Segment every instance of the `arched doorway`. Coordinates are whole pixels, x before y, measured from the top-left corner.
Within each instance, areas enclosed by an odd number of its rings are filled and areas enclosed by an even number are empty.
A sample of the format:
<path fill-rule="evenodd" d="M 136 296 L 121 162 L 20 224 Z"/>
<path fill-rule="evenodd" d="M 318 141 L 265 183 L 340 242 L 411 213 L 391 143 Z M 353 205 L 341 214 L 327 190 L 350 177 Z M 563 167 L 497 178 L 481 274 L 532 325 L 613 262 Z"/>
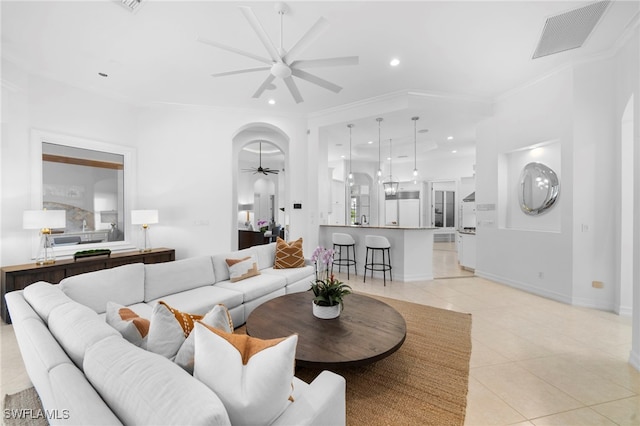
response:
<path fill-rule="evenodd" d="M 287 173 L 289 138 L 280 128 L 267 123 L 251 123 L 242 127 L 233 138 L 233 162 L 235 169 L 233 180 L 233 189 L 234 199 L 232 205 L 234 222 L 232 226 L 232 247 L 238 248 L 238 235 L 241 230 L 257 230 L 266 223 L 269 228 L 279 225 L 285 229 L 289 225 L 287 213 L 283 207 L 287 205 L 288 197 L 288 180 Z"/>

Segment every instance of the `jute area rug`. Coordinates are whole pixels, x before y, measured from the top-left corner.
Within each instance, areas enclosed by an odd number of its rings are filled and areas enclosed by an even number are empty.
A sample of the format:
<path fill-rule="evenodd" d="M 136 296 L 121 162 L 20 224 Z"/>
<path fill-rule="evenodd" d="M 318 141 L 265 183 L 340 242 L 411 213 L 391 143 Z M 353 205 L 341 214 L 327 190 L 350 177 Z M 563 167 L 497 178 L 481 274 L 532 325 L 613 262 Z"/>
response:
<path fill-rule="evenodd" d="M 471 347 L 471 315 L 377 296 L 375 297 L 395 308 L 404 316 L 407 327 L 406 341 L 398 351 L 386 358 L 368 366 L 336 370 L 346 381 L 347 425 L 351 426 L 368 425 L 463 425 L 465 417 Z M 312 381 L 321 371 L 302 368 L 298 368 L 295 375 L 306 382 Z M 243 326 L 236 332 L 244 332 Z"/>
<path fill-rule="evenodd" d="M 35 389 L 32 387 L 11 395 L 7 394 L 4 396 L 3 407 L 3 416 L 2 423 L 7 426 L 41 426 L 48 425 L 40 399 Z"/>

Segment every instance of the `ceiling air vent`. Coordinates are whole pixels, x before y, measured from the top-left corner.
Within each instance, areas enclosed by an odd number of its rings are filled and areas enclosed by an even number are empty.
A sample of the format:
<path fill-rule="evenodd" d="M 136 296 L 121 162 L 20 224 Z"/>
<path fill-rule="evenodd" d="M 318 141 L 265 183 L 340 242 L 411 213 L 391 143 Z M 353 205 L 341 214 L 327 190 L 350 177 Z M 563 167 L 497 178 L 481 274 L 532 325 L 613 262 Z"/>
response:
<path fill-rule="evenodd" d="M 533 55 L 533 59 L 576 48 L 581 47 L 593 30 L 609 5 L 611 1 L 599 1 L 577 9 L 557 15 L 551 17 L 547 19 L 540 39 L 537 47 Z"/>
<path fill-rule="evenodd" d="M 139 8 L 141 6 L 142 0 L 115 0 L 118 2 L 127 9 L 132 12 L 136 12 Z"/>

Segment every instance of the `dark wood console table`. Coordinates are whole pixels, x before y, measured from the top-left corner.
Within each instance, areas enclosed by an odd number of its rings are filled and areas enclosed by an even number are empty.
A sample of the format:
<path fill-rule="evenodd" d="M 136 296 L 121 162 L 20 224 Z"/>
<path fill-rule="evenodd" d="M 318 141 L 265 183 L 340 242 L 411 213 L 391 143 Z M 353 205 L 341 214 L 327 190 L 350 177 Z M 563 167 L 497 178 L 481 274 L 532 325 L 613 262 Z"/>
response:
<path fill-rule="evenodd" d="M 145 252 L 137 251 L 119 252 L 111 253 L 110 257 L 104 256 L 91 257 L 77 260 L 70 259 L 58 260 L 53 264 L 38 265 L 34 262 L 29 264 L 1 267 L 1 317 L 7 323 L 11 323 L 4 296 L 9 292 L 23 289 L 34 282 L 45 281 L 55 285 L 65 278 L 71 276 L 133 263 L 143 263 L 148 264 L 175 261 L 175 249 L 157 248 Z"/>

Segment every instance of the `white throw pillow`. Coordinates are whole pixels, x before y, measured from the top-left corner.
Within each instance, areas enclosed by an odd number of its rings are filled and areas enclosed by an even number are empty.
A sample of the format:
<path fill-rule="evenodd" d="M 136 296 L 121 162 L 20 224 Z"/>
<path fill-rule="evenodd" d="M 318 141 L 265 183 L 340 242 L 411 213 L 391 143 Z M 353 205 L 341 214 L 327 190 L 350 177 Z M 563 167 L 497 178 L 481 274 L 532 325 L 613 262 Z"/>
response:
<path fill-rule="evenodd" d="M 245 335 L 225 333 L 198 321 L 195 326 L 195 354 L 194 377 L 205 384 L 219 396 L 227 410 L 232 424 L 268 425 L 272 423 L 285 410 L 292 400 L 292 383 L 294 375 L 295 355 L 298 336 L 294 335 L 282 339 L 262 340 Z"/>
<path fill-rule="evenodd" d="M 226 259 L 225 261 L 228 267 L 230 279 L 231 282 L 235 282 L 261 274 L 258 269 L 258 264 L 255 254 L 247 257 L 239 259 Z"/>
<path fill-rule="evenodd" d="M 201 322 L 228 333 L 233 333 L 234 328 L 232 320 L 228 310 L 223 304 L 218 304 L 202 318 Z M 193 375 L 195 344 L 195 333 L 191 332 L 180 348 L 175 358 L 174 362 Z"/>
<path fill-rule="evenodd" d="M 147 342 L 147 350 L 156 353 L 173 360 L 181 346 L 185 341 L 193 328 L 194 322 L 203 318 L 203 315 L 195 315 L 181 312 L 171 307 L 161 300 L 153 308 Z"/>
<path fill-rule="evenodd" d="M 133 310 L 122 305 L 112 302 L 107 302 L 106 311 L 106 322 L 111 326 L 121 333 L 124 338 L 133 344 L 146 349 L 148 333 L 150 326 L 150 321 L 137 315 Z"/>

